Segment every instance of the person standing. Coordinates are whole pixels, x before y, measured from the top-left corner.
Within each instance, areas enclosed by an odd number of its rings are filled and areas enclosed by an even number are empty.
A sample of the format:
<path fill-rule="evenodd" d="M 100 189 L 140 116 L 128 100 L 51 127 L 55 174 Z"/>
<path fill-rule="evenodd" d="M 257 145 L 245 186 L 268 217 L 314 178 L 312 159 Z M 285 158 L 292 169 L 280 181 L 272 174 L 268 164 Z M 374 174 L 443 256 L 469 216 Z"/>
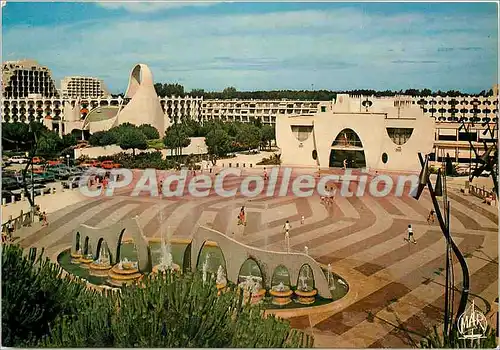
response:
<path fill-rule="evenodd" d="M 288 234 L 291 228 L 291 226 L 288 219 L 287 221 L 286 219 L 286 221 L 283 227 L 286 234 Z"/>
<path fill-rule="evenodd" d="M 264 168 L 264 181 L 267 181 L 268 177 L 267 171 L 265 167 Z"/>
<path fill-rule="evenodd" d="M 238 216 L 238 225 L 242 225 L 246 226 L 246 217 L 245 213 L 244 206 L 242 206 L 240 212 Z"/>
<path fill-rule="evenodd" d="M 415 241 L 414 236 L 412 225 L 410 224 L 409 224 L 407 229 L 408 237 L 408 242 L 416 243 L 416 239 Z"/>

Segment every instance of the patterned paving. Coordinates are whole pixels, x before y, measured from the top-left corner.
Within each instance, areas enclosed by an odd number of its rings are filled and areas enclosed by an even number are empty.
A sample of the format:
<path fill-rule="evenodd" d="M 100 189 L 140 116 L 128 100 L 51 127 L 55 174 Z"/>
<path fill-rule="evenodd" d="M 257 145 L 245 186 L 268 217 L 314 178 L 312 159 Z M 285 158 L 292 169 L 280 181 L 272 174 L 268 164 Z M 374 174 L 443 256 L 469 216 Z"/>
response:
<path fill-rule="evenodd" d="M 113 197 L 103 197 L 81 202 L 49 215 L 50 226 L 43 228 L 37 225 L 20 233 L 22 246 L 43 246 L 53 251 L 71 243 L 70 232 L 81 223 L 96 226 L 106 226 L 126 217 L 138 215 L 145 235 L 152 238 L 159 235 L 159 221 L 161 216 L 175 237 L 189 237 L 199 225 L 207 225 L 232 236 L 246 244 L 273 250 L 284 250 L 282 227 L 286 219 L 291 222 L 291 245 L 293 250 L 302 251 L 306 245 L 311 255 L 321 263 L 332 264 L 334 270 L 350 283 L 353 300 L 335 312 L 292 318 L 293 326 L 314 333 L 318 347 L 412 347 L 427 327 L 441 323 L 444 303 L 443 287 L 444 241 L 438 225 L 427 225 L 426 218 L 433 205 L 425 192 L 418 202 L 409 196 L 377 198 L 368 196 L 336 198 L 332 205 L 325 207 L 317 195 L 309 198 L 286 197 L 224 198 L 213 195 L 203 198 L 188 197 L 165 199 L 144 196 L 130 197 L 127 188 Z M 451 226 L 454 239 L 467 258 L 471 279 L 471 296 L 484 311 L 487 307 L 484 301 L 492 303 L 498 293 L 498 214 L 477 200 L 450 190 L 449 197 L 452 208 Z M 242 204 L 246 207 L 248 222 L 246 227 L 236 226 L 236 218 Z M 402 239 L 406 236 L 406 226 L 412 223 L 418 244 L 409 244 Z M 461 281 L 459 264 L 454 260 L 455 284 L 459 289 Z M 411 332 L 402 332 L 397 326 L 403 326 Z M 461 296 L 456 292 L 455 309 Z M 367 318 L 368 312 L 374 315 L 374 319 Z M 229 183 L 238 186 L 238 179 Z M 302 215 L 306 220 L 301 224 Z"/>

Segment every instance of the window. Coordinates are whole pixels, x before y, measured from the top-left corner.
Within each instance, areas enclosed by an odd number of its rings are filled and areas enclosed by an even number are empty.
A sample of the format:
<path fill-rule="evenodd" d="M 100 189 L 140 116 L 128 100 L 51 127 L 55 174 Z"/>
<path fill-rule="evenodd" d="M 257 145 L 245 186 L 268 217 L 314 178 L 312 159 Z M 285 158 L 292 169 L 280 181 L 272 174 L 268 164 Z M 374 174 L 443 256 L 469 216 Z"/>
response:
<path fill-rule="evenodd" d="M 403 145 L 408 141 L 412 134 L 413 130 L 412 128 L 386 128 L 388 135 L 391 139 L 396 145 Z"/>
<path fill-rule="evenodd" d="M 382 155 L 382 161 L 385 165 L 388 161 L 388 157 L 387 153 L 384 152 Z"/>
<path fill-rule="evenodd" d="M 358 135 L 351 129 L 343 129 L 338 135 L 332 144 L 332 148 L 334 146 L 339 146 L 343 148 L 348 147 L 363 147 L 360 139 Z"/>
<path fill-rule="evenodd" d="M 326 112 L 326 106 L 321 106 L 321 112 Z"/>
<path fill-rule="evenodd" d="M 312 158 L 315 160 L 317 160 L 317 150 L 313 150 L 312 153 Z"/>
<path fill-rule="evenodd" d="M 313 127 L 311 126 L 291 126 L 292 133 L 293 133 L 297 140 L 301 142 L 306 141 L 311 133 L 312 133 Z"/>

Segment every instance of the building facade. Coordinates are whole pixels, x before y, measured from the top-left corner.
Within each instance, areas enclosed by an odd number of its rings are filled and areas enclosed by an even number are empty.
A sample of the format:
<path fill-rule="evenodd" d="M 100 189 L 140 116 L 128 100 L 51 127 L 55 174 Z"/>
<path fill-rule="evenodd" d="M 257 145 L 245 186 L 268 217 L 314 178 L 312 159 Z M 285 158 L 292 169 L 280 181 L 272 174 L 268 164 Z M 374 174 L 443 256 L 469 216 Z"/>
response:
<path fill-rule="evenodd" d="M 92 77 L 70 76 L 71 77 L 66 77 L 61 80 L 61 96 L 64 98 L 93 98 L 106 97 L 110 95 L 106 88 L 103 81 L 100 79 Z"/>
<path fill-rule="evenodd" d="M 34 60 L 22 60 L 18 61 L 7 61 L 2 64 L 2 96 L 7 99 L 16 99 L 27 98 L 31 95 L 38 95 L 44 98 L 58 97 L 58 93 L 51 72 L 47 67 L 41 66 Z"/>
<path fill-rule="evenodd" d="M 418 106 L 413 105 L 411 99 L 402 98 L 396 107 L 392 99 L 367 99 L 360 96 L 338 95 L 335 101 L 326 106 L 320 106 L 320 111 L 312 115 L 285 115 L 278 117 L 276 125 L 276 141 L 281 150 L 282 165 L 328 168 L 330 167 L 365 168 L 388 171 L 412 171 L 419 168 L 417 152 L 426 154 L 432 151 L 434 140 L 434 119 L 426 117 Z"/>

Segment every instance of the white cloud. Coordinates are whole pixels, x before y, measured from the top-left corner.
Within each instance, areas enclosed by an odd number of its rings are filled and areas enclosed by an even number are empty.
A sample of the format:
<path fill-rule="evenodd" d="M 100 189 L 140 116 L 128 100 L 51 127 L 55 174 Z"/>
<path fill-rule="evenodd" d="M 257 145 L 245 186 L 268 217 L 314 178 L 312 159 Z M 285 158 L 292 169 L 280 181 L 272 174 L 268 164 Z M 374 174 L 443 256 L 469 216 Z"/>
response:
<path fill-rule="evenodd" d="M 188 88 L 220 89 L 230 85 L 243 89 L 309 88 L 313 83 L 316 88 L 343 89 L 358 88 L 391 89 L 423 86 L 446 89 L 460 89 L 460 84 L 473 84 L 470 88 L 483 90 L 496 78 L 497 54 L 497 31 L 495 22 L 483 20 L 482 25 L 449 15 L 442 24 L 431 16 L 420 14 L 371 14 L 352 9 L 324 11 L 315 10 L 231 15 L 194 15 L 153 20 L 117 19 L 82 22 L 64 26 L 4 28 L 3 52 L 13 52 L 20 57 L 32 57 L 51 68 L 58 79 L 70 74 L 92 75 L 104 78 L 107 85 L 114 91 L 125 90 L 129 73 L 135 63 L 146 63 L 151 67 L 156 81 L 180 81 Z M 457 50 L 475 46 L 478 50 Z M 157 3 L 163 6 L 176 5 L 169 3 Z M 451 48 L 456 50 L 440 50 L 440 48 Z M 489 39 L 484 33 L 492 34 Z"/>
<path fill-rule="evenodd" d="M 97 2 L 98 5 L 104 8 L 112 10 L 123 9 L 129 12 L 134 13 L 149 13 L 179 8 L 191 6 L 210 6 L 216 4 L 216 2 L 200 1 L 162 1 L 148 2 L 144 1 L 138 2 L 109 1 L 108 1 L 104 2 Z"/>

